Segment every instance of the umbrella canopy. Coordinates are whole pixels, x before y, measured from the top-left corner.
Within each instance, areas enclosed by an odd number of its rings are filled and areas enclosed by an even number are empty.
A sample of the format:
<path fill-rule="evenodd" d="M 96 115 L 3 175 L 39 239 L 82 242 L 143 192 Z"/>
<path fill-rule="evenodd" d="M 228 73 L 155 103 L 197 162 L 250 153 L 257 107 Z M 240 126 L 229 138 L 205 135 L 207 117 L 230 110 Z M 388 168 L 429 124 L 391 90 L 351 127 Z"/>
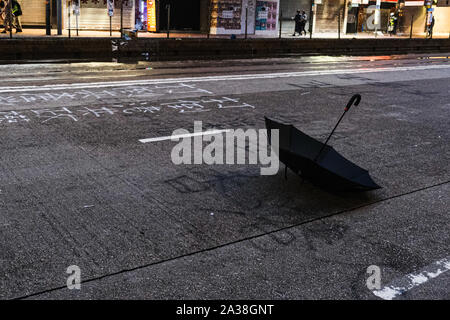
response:
<path fill-rule="evenodd" d="M 279 129 L 279 158 L 286 166 L 296 173 L 316 184 L 324 188 L 329 189 L 347 191 L 366 191 L 382 188 L 371 179 L 368 171 L 358 166 L 341 155 L 333 148 L 309 136 L 296 128 L 292 125 L 283 124 L 265 117 L 266 126 L 270 143 L 270 129 Z"/>

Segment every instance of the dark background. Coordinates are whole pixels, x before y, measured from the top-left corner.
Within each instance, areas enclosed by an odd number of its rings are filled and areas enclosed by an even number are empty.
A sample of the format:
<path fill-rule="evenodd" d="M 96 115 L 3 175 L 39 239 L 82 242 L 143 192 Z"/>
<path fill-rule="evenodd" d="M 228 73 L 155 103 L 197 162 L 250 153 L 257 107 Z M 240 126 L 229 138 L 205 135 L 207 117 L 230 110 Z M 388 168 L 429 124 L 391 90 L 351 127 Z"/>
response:
<path fill-rule="evenodd" d="M 200 30 L 200 0 L 160 0 L 160 15 L 159 13 L 160 20 L 160 30 L 167 30 L 167 12 L 166 5 L 170 3 L 170 10 L 171 14 L 170 19 L 170 30 L 192 30 L 196 31 Z"/>

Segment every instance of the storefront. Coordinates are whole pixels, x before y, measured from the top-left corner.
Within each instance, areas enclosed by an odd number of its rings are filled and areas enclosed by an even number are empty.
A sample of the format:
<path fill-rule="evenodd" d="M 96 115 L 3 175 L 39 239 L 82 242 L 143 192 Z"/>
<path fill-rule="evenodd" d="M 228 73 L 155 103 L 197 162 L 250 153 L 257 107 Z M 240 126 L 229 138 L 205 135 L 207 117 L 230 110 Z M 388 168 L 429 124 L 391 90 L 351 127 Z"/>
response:
<path fill-rule="evenodd" d="M 346 34 L 355 34 L 363 32 L 374 32 L 375 30 L 384 32 L 387 31 L 390 12 L 396 12 L 398 4 L 398 0 L 384 0 L 380 1 L 379 14 L 379 20 L 376 22 L 377 0 L 314 0 L 313 13 L 314 13 L 313 28 L 313 32 L 328 32 L 335 33 L 340 32 Z"/>
<path fill-rule="evenodd" d="M 400 0 L 400 7 L 402 15 L 401 23 L 400 27 L 403 33 L 410 33 L 412 28 L 412 35 L 421 35 L 425 33 L 427 26 L 431 21 L 434 16 L 435 22 L 433 33 L 436 36 L 447 36 L 450 32 L 450 1 L 446 0 L 436 0 L 418 1 Z"/>
<path fill-rule="evenodd" d="M 206 32 L 208 24 L 208 16 L 209 0 L 192 0 L 188 1 L 184 0 L 135 0 L 135 9 L 136 29 L 141 30 L 145 30 L 151 32 L 162 32 L 167 30 L 168 23 L 170 25 L 169 29 L 173 31 L 198 32 Z"/>
<path fill-rule="evenodd" d="M 46 5 L 45 1 L 41 0 L 17 0 L 21 6 L 22 12 L 23 13 L 21 19 L 22 25 L 27 26 L 45 26 L 46 12 Z M 56 18 L 56 1 L 53 2 L 51 7 L 52 9 L 52 20 Z"/>
<path fill-rule="evenodd" d="M 70 11 L 70 28 L 73 29 L 77 28 L 81 30 L 109 30 L 111 25 L 112 30 L 120 30 L 121 22 L 121 14 L 123 18 L 123 28 L 135 28 L 135 19 L 134 0 L 123 0 L 123 5 L 121 0 L 66 0 L 64 3 L 64 25 L 67 30 L 69 27 L 69 9 Z M 112 3 L 108 11 L 108 2 Z M 123 14 L 120 13 L 123 7 Z"/>
<path fill-rule="evenodd" d="M 236 34 L 261 35 L 272 35 L 278 33 L 278 28 L 279 0 L 268 0 L 264 1 L 256 0 L 211 0 L 211 34 Z"/>
<path fill-rule="evenodd" d="M 147 1 L 138 0 L 136 7 L 136 18 L 142 26 L 148 26 L 141 28 L 154 32 L 159 32 L 167 30 L 168 23 L 170 23 L 170 30 L 177 31 L 199 32 L 206 33 L 209 29 L 211 34 L 223 35 L 240 34 L 244 34 L 247 30 L 247 34 L 254 35 L 276 34 L 278 29 L 279 0 L 267 0 L 263 1 L 257 0 L 169 0 Z M 153 19 L 155 27 L 149 28 L 148 23 L 149 19 Z M 141 18 L 147 16 L 146 22 Z M 151 2 L 151 13 L 148 8 Z M 170 11 L 170 20 L 168 15 Z"/>
<path fill-rule="evenodd" d="M 167 30 L 168 19 L 168 15 L 170 11 L 170 29 L 180 31 L 200 31 L 200 0 L 192 0 L 188 1 L 182 0 L 160 0 L 160 12 L 159 17 L 160 19 L 159 26 L 161 30 Z"/>
<path fill-rule="evenodd" d="M 315 0 L 313 10 L 313 32 L 333 33 L 337 33 L 339 29 L 342 33 L 344 30 L 343 24 L 344 20 L 344 10 L 345 4 L 347 0 Z M 309 0 L 305 10 L 309 16 L 310 14 L 310 2 Z M 305 6 L 301 8 L 305 9 Z"/>
<path fill-rule="evenodd" d="M 371 32 L 378 31 L 387 32 L 390 14 L 398 12 L 398 0 L 382 0 L 379 8 L 380 12 L 378 22 L 376 15 L 377 5 L 377 1 L 361 0 L 348 0 L 347 5 L 347 9 L 345 19 L 345 29 L 347 34 L 363 32 Z"/>
<path fill-rule="evenodd" d="M 66 0 L 62 0 L 62 18 L 64 28 L 68 29 L 70 24 L 71 29 L 77 28 L 81 30 L 109 30 L 110 26 L 110 18 L 107 3 L 109 1 L 113 4 L 113 8 L 111 20 L 113 30 L 120 30 L 120 22 L 121 0 Z M 23 13 L 21 17 L 22 25 L 26 27 L 45 27 L 46 23 L 46 1 L 42 0 L 18 0 L 21 6 Z M 124 28 L 134 28 L 135 13 L 134 10 L 134 0 L 123 0 L 123 24 Z M 50 0 L 50 23 L 54 29 L 57 24 L 57 0 Z"/>

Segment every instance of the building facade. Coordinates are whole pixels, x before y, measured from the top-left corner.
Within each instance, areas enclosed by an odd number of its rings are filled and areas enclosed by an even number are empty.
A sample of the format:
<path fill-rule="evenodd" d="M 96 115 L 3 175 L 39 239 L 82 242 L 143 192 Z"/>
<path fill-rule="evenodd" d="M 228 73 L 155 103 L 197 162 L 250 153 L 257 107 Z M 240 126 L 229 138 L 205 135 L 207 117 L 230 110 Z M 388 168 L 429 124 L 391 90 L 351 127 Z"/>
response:
<path fill-rule="evenodd" d="M 191 32 L 210 33 L 215 35 L 250 34 L 248 35 L 277 36 L 280 26 L 280 20 L 291 23 L 297 10 L 304 10 L 312 19 L 311 24 L 314 33 L 332 33 L 353 34 L 378 31 L 387 32 L 390 13 L 395 13 L 398 18 L 398 34 L 409 34 L 412 25 L 413 34 L 423 34 L 432 15 L 435 19 L 434 34 L 448 34 L 450 30 L 450 0 L 380 0 L 380 19 L 376 21 L 375 12 L 377 8 L 376 0 L 50 0 L 50 22 L 55 29 L 57 24 L 57 1 L 62 2 L 62 23 L 64 29 L 95 30 L 119 30 L 122 22 L 123 28 L 152 32 L 166 31 L 169 23 L 171 30 Z M 25 27 L 46 27 L 46 0 L 18 0 L 23 10 L 22 23 Z"/>
<path fill-rule="evenodd" d="M 57 24 L 57 1 L 62 1 L 62 22 L 65 29 L 96 30 L 119 30 L 121 26 L 121 20 L 124 28 L 153 32 L 166 31 L 169 23 L 171 30 L 206 33 L 209 29 L 212 34 L 243 34 L 247 30 L 248 34 L 269 34 L 277 32 L 280 0 L 267 0 L 263 1 L 257 0 L 50 0 L 50 23 L 54 29 Z M 46 0 L 18 0 L 21 5 L 23 13 L 22 24 L 26 27 L 46 27 Z"/>
<path fill-rule="evenodd" d="M 400 14 L 401 12 L 400 22 L 400 33 L 409 34 L 412 26 L 412 32 L 414 35 L 423 34 L 426 32 L 426 28 L 432 17 L 435 17 L 435 24 L 433 30 L 433 35 L 444 36 L 450 36 L 450 0 L 412 1 L 404 0 L 399 2 Z"/>
<path fill-rule="evenodd" d="M 340 32 L 343 34 L 353 34 L 378 31 L 387 31 L 390 12 L 395 12 L 399 0 L 384 0 L 380 1 L 379 13 L 379 20 L 376 22 L 375 13 L 377 6 L 377 1 L 365 0 L 317 0 L 314 9 L 314 32 Z"/>

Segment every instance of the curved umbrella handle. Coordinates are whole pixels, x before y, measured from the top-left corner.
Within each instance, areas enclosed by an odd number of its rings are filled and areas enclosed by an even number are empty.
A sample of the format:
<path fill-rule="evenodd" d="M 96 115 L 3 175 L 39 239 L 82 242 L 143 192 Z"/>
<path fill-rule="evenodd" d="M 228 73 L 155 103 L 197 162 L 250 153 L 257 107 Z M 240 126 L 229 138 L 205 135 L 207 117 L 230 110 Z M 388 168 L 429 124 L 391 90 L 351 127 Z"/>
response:
<path fill-rule="evenodd" d="M 349 101 L 346 107 L 345 108 L 345 112 L 347 112 L 349 110 L 352 105 L 358 106 L 361 100 L 361 96 L 360 94 L 356 94 L 352 96 L 352 97 Z"/>
<path fill-rule="evenodd" d="M 352 97 L 345 108 L 345 110 L 344 112 L 339 119 L 334 128 L 328 137 L 317 155 L 314 160 L 316 162 L 333 134 L 341 121 L 346 113 L 350 108 L 353 105 L 358 106 L 361 100 L 361 96 L 360 94 L 356 94 L 352 96 Z"/>

